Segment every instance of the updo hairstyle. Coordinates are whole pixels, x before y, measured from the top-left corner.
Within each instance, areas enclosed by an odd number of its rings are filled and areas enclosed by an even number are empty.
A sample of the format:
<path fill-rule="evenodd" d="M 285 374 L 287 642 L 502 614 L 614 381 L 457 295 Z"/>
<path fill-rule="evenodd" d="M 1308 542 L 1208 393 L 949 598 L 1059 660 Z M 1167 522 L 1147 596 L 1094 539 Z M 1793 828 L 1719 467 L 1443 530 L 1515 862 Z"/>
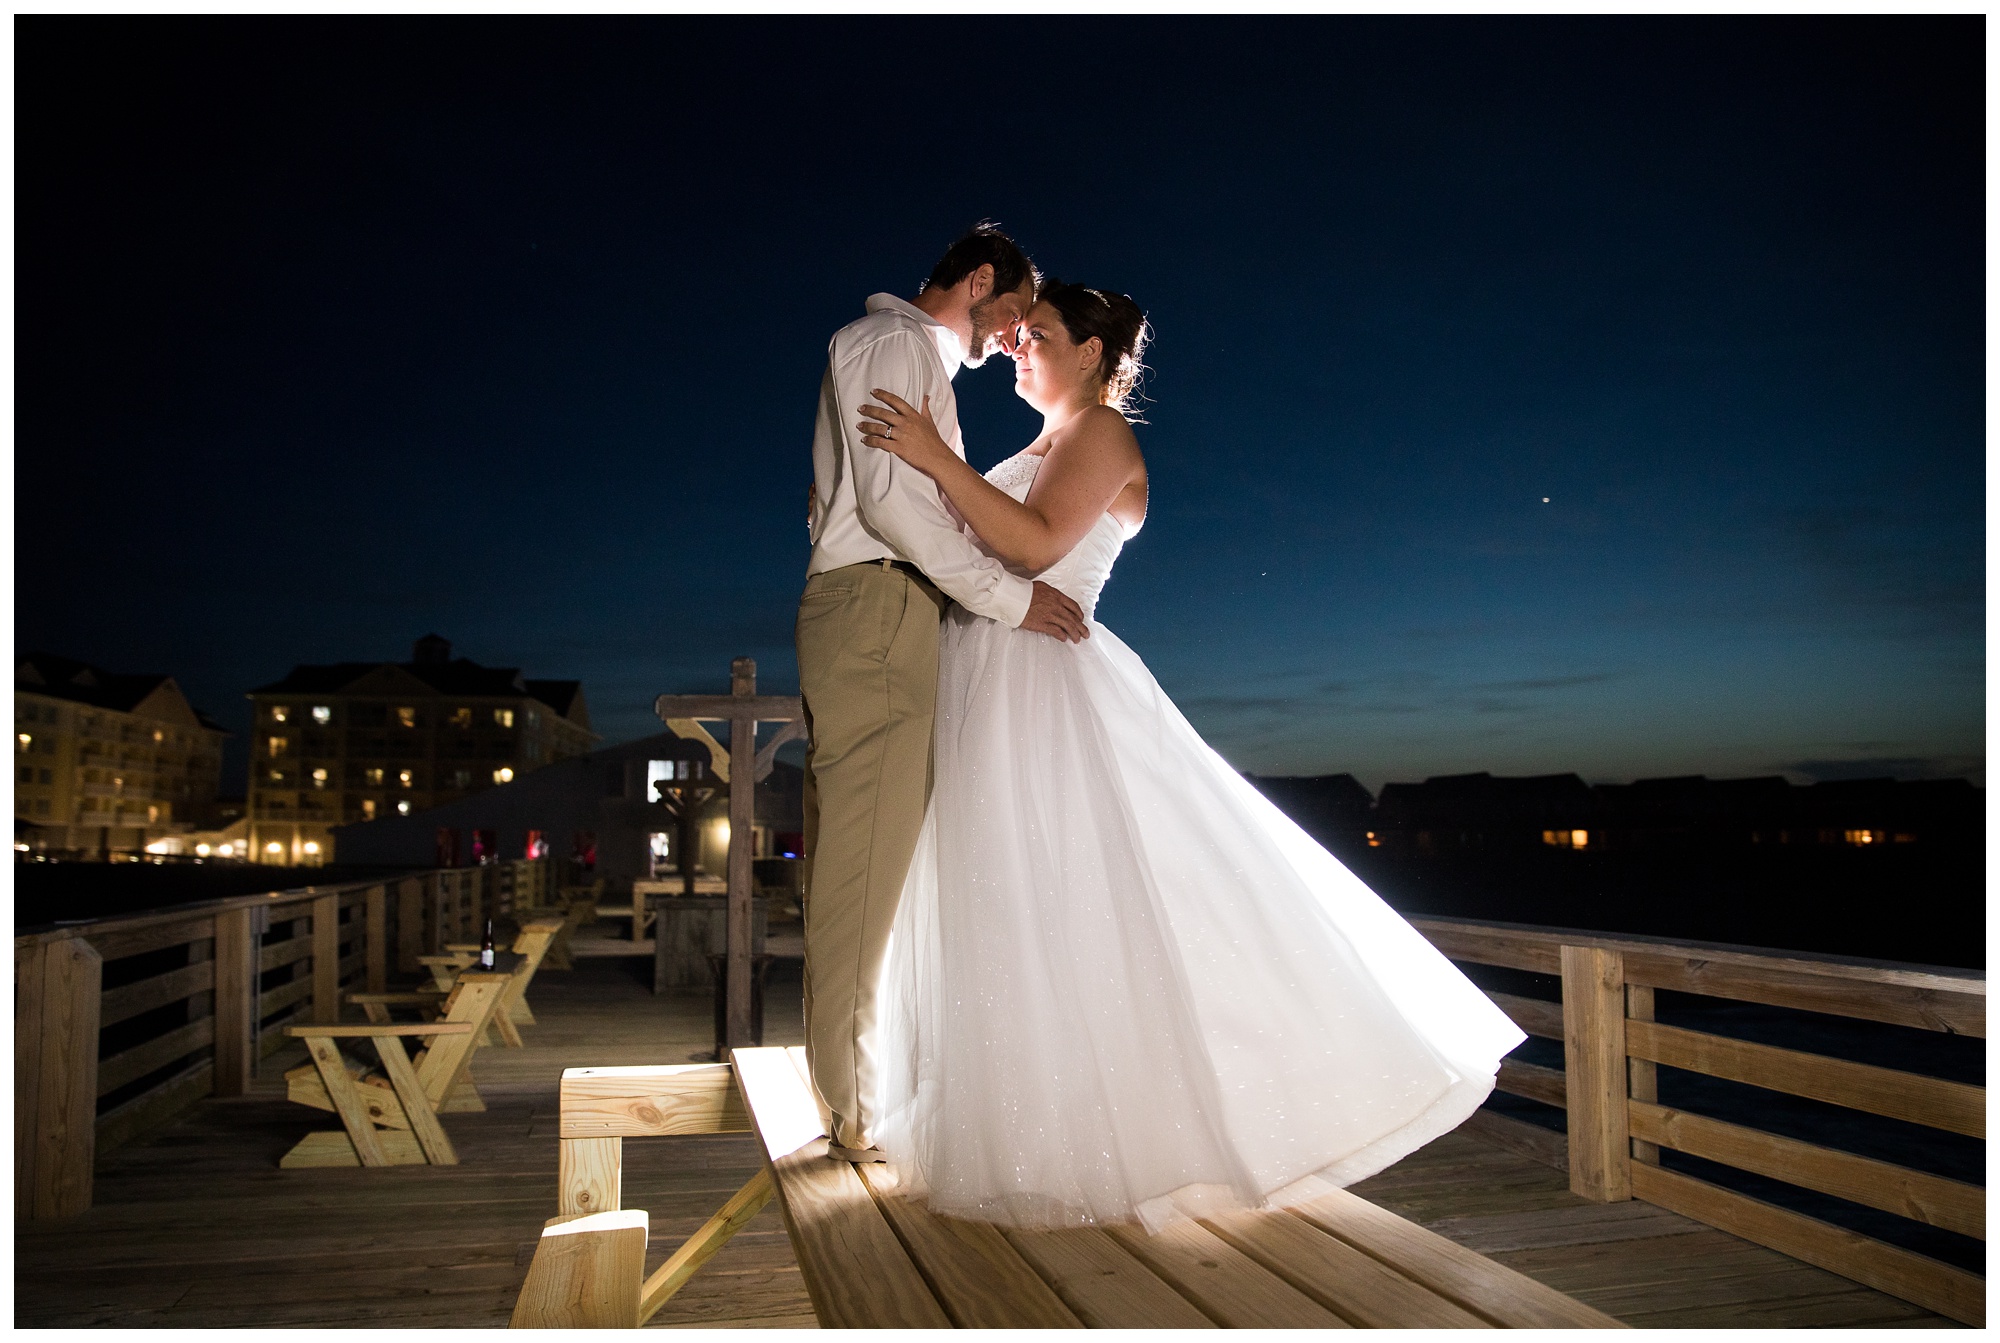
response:
<path fill-rule="evenodd" d="M 1146 369 L 1140 360 L 1152 333 L 1143 312 L 1129 296 L 1066 283 L 1050 277 L 1039 291 L 1036 299 L 1055 308 L 1071 340 L 1079 346 L 1095 336 L 1101 343 L 1103 352 L 1097 372 L 1102 384 L 1099 402 L 1117 410 L 1131 422 L 1140 418 L 1132 403 Z"/>

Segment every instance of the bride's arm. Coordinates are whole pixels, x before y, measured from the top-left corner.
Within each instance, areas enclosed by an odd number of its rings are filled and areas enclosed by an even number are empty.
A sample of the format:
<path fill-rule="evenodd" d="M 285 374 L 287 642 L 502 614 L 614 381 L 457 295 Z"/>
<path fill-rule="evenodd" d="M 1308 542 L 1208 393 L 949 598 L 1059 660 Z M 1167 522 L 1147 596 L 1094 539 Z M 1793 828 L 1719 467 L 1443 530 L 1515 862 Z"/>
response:
<path fill-rule="evenodd" d="M 1067 554 L 1102 516 L 1136 474 L 1141 462 L 1137 443 L 1122 415 L 1107 407 L 1090 408 L 1065 428 L 1048 452 L 1025 502 L 1018 502 L 985 479 L 944 443 L 928 416 L 928 400 L 920 412 L 895 395 L 878 389 L 873 394 L 889 406 L 864 405 L 863 412 L 877 418 L 861 426 L 864 444 L 892 452 L 933 479 L 952 506 L 990 550 L 1006 562 L 1031 573 L 1045 569 Z"/>

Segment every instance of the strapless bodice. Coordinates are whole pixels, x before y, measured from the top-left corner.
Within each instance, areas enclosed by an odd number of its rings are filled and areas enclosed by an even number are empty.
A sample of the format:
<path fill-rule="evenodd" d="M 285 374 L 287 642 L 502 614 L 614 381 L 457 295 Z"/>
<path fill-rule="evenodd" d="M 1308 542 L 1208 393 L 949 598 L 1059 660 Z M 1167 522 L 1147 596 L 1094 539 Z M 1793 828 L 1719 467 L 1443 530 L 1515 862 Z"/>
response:
<path fill-rule="evenodd" d="M 1014 573 L 1044 582 L 1076 600 L 1087 618 L 1093 615 L 1095 605 L 1127 538 L 1124 524 L 1107 512 L 1099 518 L 1069 553 L 1041 573 L 1032 573 L 1009 566 Z M 986 479 L 1014 499 L 1024 501 L 1042 464 L 1043 456 L 1022 451 L 998 464 L 985 474 Z"/>

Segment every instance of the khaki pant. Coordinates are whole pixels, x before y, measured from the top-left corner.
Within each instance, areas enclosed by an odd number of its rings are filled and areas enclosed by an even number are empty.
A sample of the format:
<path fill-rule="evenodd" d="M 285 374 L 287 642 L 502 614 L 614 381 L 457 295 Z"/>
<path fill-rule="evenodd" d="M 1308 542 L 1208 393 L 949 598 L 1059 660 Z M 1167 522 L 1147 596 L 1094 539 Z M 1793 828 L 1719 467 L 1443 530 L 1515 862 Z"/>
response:
<path fill-rule="evenodd" d="M 801 599 L 795 634 L 808 739 L 804 792 L 807 899 L 804 1007 L 811 1076 L 832 1141 L 848 1147 L 872 1147 L 878 1060 L 875 1041 L 876 995 L 891 929 L 930 795 L 940 619 L 949 601 L 923 578 L 872 561 L 811 576 Z"/>

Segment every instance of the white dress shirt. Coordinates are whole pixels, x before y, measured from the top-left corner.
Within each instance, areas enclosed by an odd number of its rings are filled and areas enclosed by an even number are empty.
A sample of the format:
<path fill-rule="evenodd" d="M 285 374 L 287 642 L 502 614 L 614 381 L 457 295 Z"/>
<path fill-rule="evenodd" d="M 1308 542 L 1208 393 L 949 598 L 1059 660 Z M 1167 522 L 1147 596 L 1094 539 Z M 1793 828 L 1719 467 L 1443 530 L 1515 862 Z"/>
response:
<path fill-rule="evenodd" d="M 957 333 L 893 294 L 877 293 L 866 301 L 866 314 L 833 335 L 816 419 L 813 449 L 815 480 L 809 523 L 813 547 L 807 576 L 856 563 L 887 558 L 912 561 L 938 588 L 972 612 L 1018 628 L 1028 609 L 1033 586 L 979 547 L 946 510 L 935 483 L 889 452 L 862 444 L 857 426 L 875 388 L 889 389 L 920 410 L 928 395 L 931 415 L 945 441 L 962 459 L 964 450 L 951 379 L 961 364 L 965 348 Z"/>

